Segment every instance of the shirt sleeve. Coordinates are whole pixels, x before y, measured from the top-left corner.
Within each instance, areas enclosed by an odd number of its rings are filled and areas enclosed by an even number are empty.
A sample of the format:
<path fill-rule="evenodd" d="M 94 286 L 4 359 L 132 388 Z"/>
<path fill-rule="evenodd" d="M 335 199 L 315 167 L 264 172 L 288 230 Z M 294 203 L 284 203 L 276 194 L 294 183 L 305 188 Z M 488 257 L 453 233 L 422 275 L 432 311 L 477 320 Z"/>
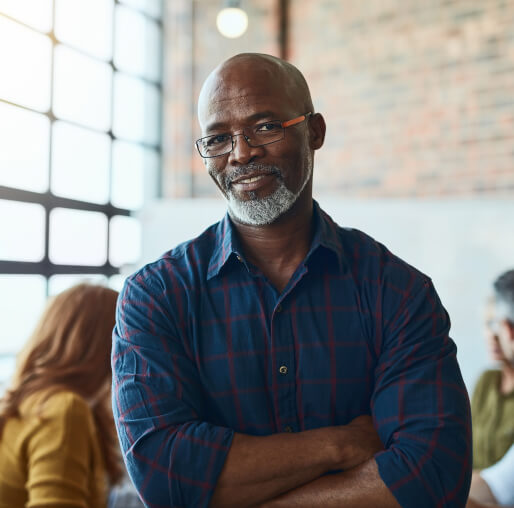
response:
<path fill-rule="evenodd" d="M 33 508 L 56 506 L 63 508 L 89 508 L 90 490 L 92 478 L 91 466 L 92 456 L 91 426 L 92 422 L 91 413 L 85 402 L 72 394 L 59 394 L 54 396 L 46 403 L 52 408 L 48 415 L 45 410 L 40 424 L 36 428 L 27 443 L 28 476 L 27 483 L 28 499 L 26 507 Z"/>
<path fill-rule="evenodd" d="M 404 276 L 385 281 L 381 296 L 381 327 L 376 326 L 382 345 L 375 374 L 375 389 L 372 399 L 372 411 L 375 424 L 386 449 L 375 456 L 381 477 L 403 508 L 463 507 L 466 502 L 471 479 L 472 458 L 471 431 L 469 400 L 456 358 L 456 346 L 449 336 L 450 320 L 429 279 L 410 268 Z"/>
<path fill-rule="evenodd" d="M 112 365 L 113 369 L 113 411 L 126 466 L 139 494 L 148 507 L 207 507 L 224 463 L 233 437 L 233 430 L 208 423 L 204 412 L 203 395 L 196 366 L 190 350 L 180 339 L 179 326 L 184 302 L 177 300 L 177 293 L 171 288 L 150 287 L 149 277 L 136 276 L 127 281 L 119 297 L 116 324 L 113 335 Z"/>
<path fill-rule="evenodd" d="M 497 502 L 503 506 L 509 506 L 514 505 L 514 444 L 501 460 L 492 466 L 481 471 L 480 474 L 488 485 Z"/>

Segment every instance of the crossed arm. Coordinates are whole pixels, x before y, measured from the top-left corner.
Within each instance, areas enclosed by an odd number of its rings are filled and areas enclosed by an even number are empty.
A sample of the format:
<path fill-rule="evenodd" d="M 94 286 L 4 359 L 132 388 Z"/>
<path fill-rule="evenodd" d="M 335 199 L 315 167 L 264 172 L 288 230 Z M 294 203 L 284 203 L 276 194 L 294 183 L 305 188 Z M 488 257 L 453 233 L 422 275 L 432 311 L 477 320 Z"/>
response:
<path fill-rule="evenodd" d="M 263 437 L 256 437 L 239 434 L 235 435 L 210 503 L 211 508 L 251 507 L 274 508 L 284 507 L 341 506 L 369 506 L 398 507 L 396 500 L 379 477 L 377 466 L 372 458 L 374 454 L 382 449 L 382 444 L 368 416 L 360 416 L 345 426 L 321 428 L 294 434 L 279 434 Z M 343 472 L 324 476 L 328 471 L 344 470 Z"/>
<path fill-rule="evenodd" d="M 160 302 L 149 301 L 141 288 L 128 286 L 119 309 L 113 347 L 113 409 L 126 465 L 140 495 L 150 507 L 253 507 L 264 508 L 329 506 L 362 507 L 366 506 L 431 508 L 435 506 L 462 508 L 467 497 L 470 477 L 470 428 L 468 399 L 456 360 L 455 346 L 448 336 L 449 322 L 430 283 L 411 291 L 413 295 L 384 328 L 385 341 L 374 373 L 374 387 L 370 407 L 381 443 L 377 443 L 376 433 L 369 422 L 356 421 L 346 426 L 320 428 L 292 434 L 285 433 L 259 437 L 241 434 L 211 421 L 194 357 L 185 352 L 179 333 L 171 327 L 168 307 L 160 309 Z"/>

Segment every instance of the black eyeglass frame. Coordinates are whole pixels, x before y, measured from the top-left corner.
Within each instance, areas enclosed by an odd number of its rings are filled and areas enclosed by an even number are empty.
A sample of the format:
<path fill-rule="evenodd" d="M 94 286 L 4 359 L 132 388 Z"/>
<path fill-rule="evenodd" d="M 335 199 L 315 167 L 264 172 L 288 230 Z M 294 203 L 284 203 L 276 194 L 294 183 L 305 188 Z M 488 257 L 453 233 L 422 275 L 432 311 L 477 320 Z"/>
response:
<path fill-rule="evenodd" d="M 242 135 L 249 146 L 254 147 L 264 146 L 278 142 L 285 138 L 285 129 L 303 122 L 314 113 L 312 112 L 308 112 L 306 113 L 287 121 L 279 122 L 282 129 L 282 137 L 266 143 L 257 144 L 253 144 L 250 142 L 251 138 L 245 134 L 244 130 L 239 134 L 223 133 L 210 135 L 200 138 L 195 141 L 195 145 L 201 158 L 214 158 L 223 156 L 231 153 L 234 149 L 234 138 Z M 227 135 L 231 137 L 231 146 L 230 150 L 220 154 L 209 156 L 202 155 L 199 145 L 203 140 L 216 136 L 220 136 L 222 135 Z M 273 121 L 268 121 L 257 125 L 257 127 L 261 125 L 265 125 L 268 123 L 273 123 Z"/>

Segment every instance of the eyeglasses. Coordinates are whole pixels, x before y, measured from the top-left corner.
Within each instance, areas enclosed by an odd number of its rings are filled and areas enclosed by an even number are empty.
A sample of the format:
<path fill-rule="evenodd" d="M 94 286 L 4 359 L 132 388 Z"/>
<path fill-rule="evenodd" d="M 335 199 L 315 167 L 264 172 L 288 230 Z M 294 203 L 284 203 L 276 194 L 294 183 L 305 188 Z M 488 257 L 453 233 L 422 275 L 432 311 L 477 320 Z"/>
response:
<path fill-rule="evenodd" d="M 199 153 L 203 158 L 211 158 L 225 155 L 233 151 L 235 142 L 235 137 L 242 135 L 250 147 L 258 147 L 274 143 L 282 140 L 285 136 L 285 128 L 298 124 L 306 120 L 313 112 L 309 112 L 290 120 L 282 122 L 278 121 L 270 121 L 258 124 L 252 127 L 244 128 L 240 134 L 233 134 L 228 133 L 216 134 L 198 139 L 196 142 L 196 146 Z"/>

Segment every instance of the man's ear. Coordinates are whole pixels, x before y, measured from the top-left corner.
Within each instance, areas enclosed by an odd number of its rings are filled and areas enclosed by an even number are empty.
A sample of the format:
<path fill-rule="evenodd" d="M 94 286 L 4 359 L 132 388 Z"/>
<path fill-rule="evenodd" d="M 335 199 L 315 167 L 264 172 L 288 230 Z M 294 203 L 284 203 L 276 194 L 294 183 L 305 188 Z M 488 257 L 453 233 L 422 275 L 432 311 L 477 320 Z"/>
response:
<path fill-rule="evenodd" d="M 325 137 L 326 129 L 326 125 L 325 121 L 323 117 L 320 113 L 314 113 L 309 120 L 310 149 L 317 150 L 322 147 Z"/>

